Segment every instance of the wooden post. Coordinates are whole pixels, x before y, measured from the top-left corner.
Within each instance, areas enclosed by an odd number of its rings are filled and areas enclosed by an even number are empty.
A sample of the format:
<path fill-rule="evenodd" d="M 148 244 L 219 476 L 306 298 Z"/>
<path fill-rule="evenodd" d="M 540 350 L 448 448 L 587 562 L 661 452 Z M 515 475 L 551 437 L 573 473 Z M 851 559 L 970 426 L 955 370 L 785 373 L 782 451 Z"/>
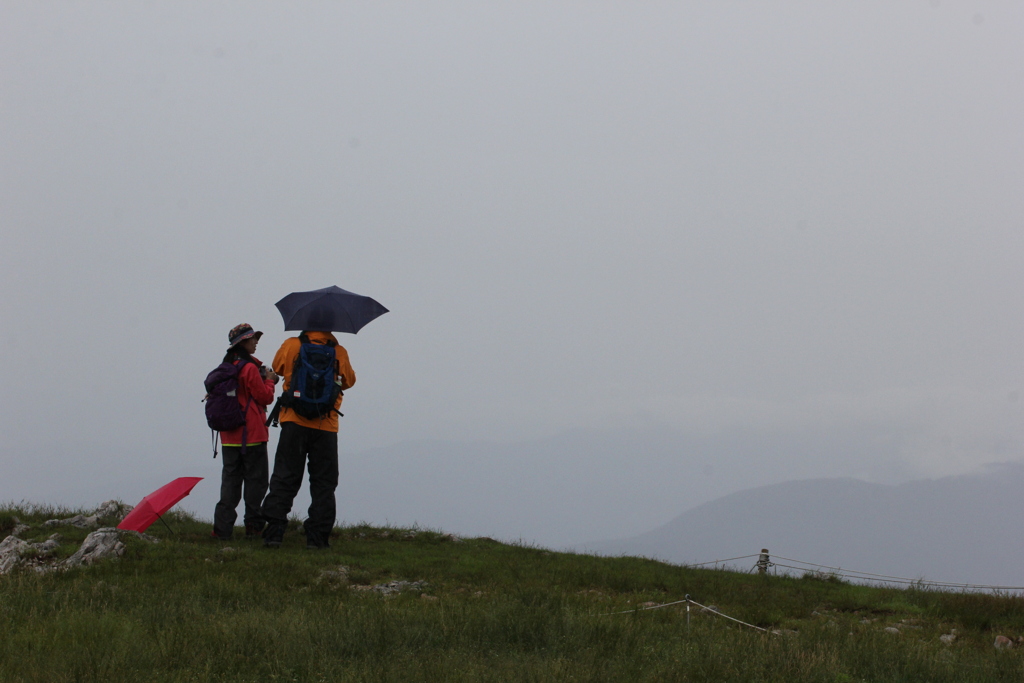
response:
<path fill-rule="evenodd" d="M 766 575 L 770 564 L 769 549 L 762 549 L 758 560 L 756 564 L 759 574 Z"/>

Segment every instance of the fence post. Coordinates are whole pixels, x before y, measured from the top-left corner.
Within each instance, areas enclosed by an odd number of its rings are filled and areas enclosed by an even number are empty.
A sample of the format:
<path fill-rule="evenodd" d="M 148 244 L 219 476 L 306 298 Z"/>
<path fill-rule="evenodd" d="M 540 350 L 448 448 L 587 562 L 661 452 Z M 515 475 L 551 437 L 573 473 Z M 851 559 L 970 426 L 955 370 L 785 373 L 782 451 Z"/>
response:
<path fill-rule="evenodd" d="M 770 564 L 769 549 L 762 549 L 758 560 L 756 564 L 759 574 L 766 575 Z"/>

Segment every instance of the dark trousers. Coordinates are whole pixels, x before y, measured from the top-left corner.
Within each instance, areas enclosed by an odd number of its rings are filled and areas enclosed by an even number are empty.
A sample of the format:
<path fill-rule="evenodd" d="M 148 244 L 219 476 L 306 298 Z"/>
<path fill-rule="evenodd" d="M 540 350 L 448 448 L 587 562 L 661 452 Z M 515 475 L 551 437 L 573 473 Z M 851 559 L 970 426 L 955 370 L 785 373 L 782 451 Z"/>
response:
<path fill-rule="evenodd" d="M 296 495 L 301 488 L 303 472 L 308 464 L 311 503 L 304 526 L 308 536 L 311 532 L 320 538 L 327 538 L 334 526 L 336 518 L 336 502 L 335 493 L 339 478 L 337 433 L 301 426 L 291 422 L 283 422 L 268 493 L 262 505 L 262 514 L 269 526 L 278 527 L 282 533 Z"/>
<path fill-rule="evenodd" d="M 262 526 L 261 503 L 268 486 L 268 455 L 266 442 L 256 445 L 246 445 L 246 454 L 242 455 L 240 447 L 224 446 L 222 450 L 222 477 L 220 501 L 216 505 L 214 517 L 214 532 L 222 538 L 230 538 L 237 518 L 236 509 L 244 494 L 245 505 L 244 522 L 247 526 Z"/>

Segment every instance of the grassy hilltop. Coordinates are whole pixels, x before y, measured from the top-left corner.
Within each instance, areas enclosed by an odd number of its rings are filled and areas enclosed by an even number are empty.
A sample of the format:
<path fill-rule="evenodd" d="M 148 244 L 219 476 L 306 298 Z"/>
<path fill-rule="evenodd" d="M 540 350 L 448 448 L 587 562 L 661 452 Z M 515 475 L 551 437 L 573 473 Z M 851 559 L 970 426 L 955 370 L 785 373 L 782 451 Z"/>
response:
<path fill-rule="evenodd" d="M 126 535 L 123 557 L 65 571 L 37 572 L 74 552 L 89 531 L 61 526 L 62 544 L 52 555 L 34 557 L 0 579 L 0 680 L 7 681 L 721 681 L 1019 681 L 1024 675 L 1024 648 L 996 650 L 995 636 L 1024 634 L 1024 600 L 1018 597 L 865 587 L 822 578 L 768 577 L 714 570 L 688 569 L 638 558 L 602 558 L 499 543 L 485 538 L 460 540 L 438 532 L 361 526 L 336 529 L 328 551 L 306 551 L 302 534 L 294 529 L 278 551 L 244 539 L 226 545 L 209 539 L 209 525 L 173 512 L 167 518 L 175 535 L 158 523 L 150 531 L 159 544 Z M 69 516 L 77 511 L 8 507 L 0 510 L 0 540 L 14 529 L 15 517 L 32 526 L 20 538 L 41 542 L 55 530 L 40 527 L 45 519 Z M 692 608 L 689 626 L 685 604 L 643 611 L 640 607 L 682 600 L 686 595 L 727 615 L 780 634 L 764 633 Z M 957 629 L 952 645 L 938 638 Z"/>

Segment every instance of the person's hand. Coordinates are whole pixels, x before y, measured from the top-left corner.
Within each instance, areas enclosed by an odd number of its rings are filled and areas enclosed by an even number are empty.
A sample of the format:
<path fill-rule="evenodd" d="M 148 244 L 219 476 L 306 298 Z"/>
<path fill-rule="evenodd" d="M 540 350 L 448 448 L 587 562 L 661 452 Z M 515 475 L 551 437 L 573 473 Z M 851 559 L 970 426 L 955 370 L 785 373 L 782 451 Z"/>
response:
<path fill-rule="evenodd" d="M 266 378 L 272 381 L 276 385 L 278 382 L 280 377 L 272 369 L 268 368 L 266 370 Z"/>

